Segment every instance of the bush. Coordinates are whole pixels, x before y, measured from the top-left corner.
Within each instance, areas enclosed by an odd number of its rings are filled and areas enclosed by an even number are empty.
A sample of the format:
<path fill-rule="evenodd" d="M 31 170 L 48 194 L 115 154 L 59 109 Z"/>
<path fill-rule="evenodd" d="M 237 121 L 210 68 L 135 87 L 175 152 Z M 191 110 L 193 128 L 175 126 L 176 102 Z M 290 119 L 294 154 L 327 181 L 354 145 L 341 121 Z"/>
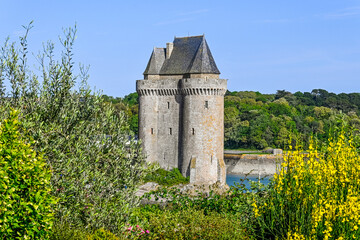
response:
<path fill-rule="evenodd" d="M 55 222 L 52 232 L 49 238 L 51 240 L 87 240 L 87 236 L 92 234 L 88 230 L 81 227 L 72 227 L 68 224 L 67 223 L 63 223 Z"/>
<path fill-rule="evenodd" d="M 160 168 L 155 171 L 156 172 L 150 173 L 144 178 L 145 183 L 146 182 L 155 182 L 161 185 L 167 186 L 171 186 L 179 184 L 185 184 L 189 183 L 189 177 L 184 177 L 177 168 L 172 169 L 171 171 L 167 171 L 163 169 Z"/>
<path fill-rule="evenodd" d="M 106 230 L 102 228 L 97 230 L 92 234 L 87 236 L 87 240 L 118 240 L 118 239 L 114 234 L 109 231 Z"/>
<path fill-rule="evenodd" d="M 139 225 L 133 226 L 132 226 L 129 224 L 126 225 L 124 232 L 120 235 L 122 238 L 123 239 L 145 239 L 149 237 L 149 230 L 142 229 Z"/>
<path fill-rule="evenodd" d="M 302 150 L 298 148 L 284 156 L 283 169 L 274 176 L 273 188 L 269 193 L 268 197 L 253 203 L 255 216 L 258 222 L 258 235 L 265 239 L 360 239 L 360 156 L 351 136 L 347 136 L 343 130 L 339 134 L 329 139 L 329 143 L 319 151 L 315 149 L 313 140 L 310 144 L 308 154 L 304 154 Z"/>
<path fill-rule="evenodd" d="M 20 134 L 20 126 L 18 120 L 18 112 L 13 110 L 10 114 L 10 117 L 2 122 L 0 126 L 0 234 L 3 239 L 46 239 L 50 232 L 54 218 L 52 207 L 57 201 L 51 194 L 51 189 L 50 185 L 51 173 L 49 168 L 42 154 L 33 150 L 34 141 L 28 136 Z"/>
<path fill-rule="evenodd" d="M 252 203 L 264 199 L 268 190 L 263 184 L 256 182 L 251 182 L 251 189 L 247 189 L 244 183 L 242 182 L 231 187 L 229 191 L 221 194 L 217 193 L 216 186 L 208 192 L 204 193 L 199 188 L 199 192 L 191 195 L 182 192 L 176 187 L 163 187 L 144 195 L 144 198 L 162 199 L 166 199 L 166 204 L 154 205 L 145 205 L 135 211 L 130 222 L 134 224 L 140 223 L 150 230 L 150 235 L 155 239 L 171 239 L 177 233 L 180 235 L 174 239 L 246 239 L 251 236 L 254 222 L 254 215 Z M 179 232 L 175 232 L 171 228 L 173 227 L 177 229 L 177 223 L 180 228 Z M 202 221 L 208 225 L 204 227 L 200 221 Z M 221 225 L 226 223 L 229 224 L 226 228 Z M 191 232 L 185 233 L 186 229 Z M 213 222 L 209 222 L 211 218 Z M 246 181 L 242 178 L 241 181 Z M 207 236 L 206 232 L 210 233 Z M 191 219 L 192 214 L 194 215 Z"/>
<path fill-rule="evenodd" d="M 87 229 L 76 227 L 72 227 L 68 224 L 55 224 L 51 235 L 49 239 L 52 240 L 116 240 L 120 239 L 118 238 L 112 233 L 102 228 L 97 230 L 91 231 Z"/>
<path fill-rule="evenodd" d="M 21 112 L 21 121 L 35 141 L 36 150 L 43 152 L 53 172 L 51 182 L 54 190 L 52 194 L 60 199 L 56 207 L 56 218 L 61 224 L 66 223 L 88 229 L 108 229 L 115 233 L 120 231 L 122 224 L 130 213 L 131 209 L 137 206 L 138 200 L 134 194 L 136 186 L 143 176 L 144 164 L 139 143 L 135 141 L 122 112 L 116 113 L 112 106 L 103 102 L 101 94 L 92 92 L 87 84 L 88 75 L 87 68 L 81 66 L 79 74 L 75 74 L 73 58 L 73 49 L 76 36 L 76 28 L 65 29 L 64 37 L 60 39 L 64 49 L 58 61 L 55 55 L 55 47 L 51 41 L 44 45 L 44 51 L 39 54 L 37 59 L 40 64 L 41 75 L 28 69 L 27 64 L 27 33 L 32 26 L 28 26 L 25 36 L 20 38 L 20 47 L 15 43 L 10 44 L 6 42 L 0 53 L 0 87 L 7 79 L 10 83 L 11 91 L 6 91 L 8 98 L 0 98 L 3 105 L 17 107 Z M 0 111 L 0 116 L 5 114 Z"/>
<path fill-rule="evenodd" d="M 178 211 L 173 211 L 161 209 L 155 207 L 152 211 L 147 208 L 142 209 L 139 215 L 140 220 L 147 230 L 149 228 L 149 233 L 142 236 L 141 239 L 244 239 L 245 234 L 240 222 L 241 221 L 234 218 L 229 218 L 223 215 L 213 212 L 206 214 L 201 210 L 189 209 Z"/>
<path fill-rule="evenodd" d="M 225 192 L 215 184 L 208 189 L 200 187 L 193 192 L 187 193 L 176 187 L 162 187 L 156 190 L 144 194 L 143 198 L 148 199 L 152 198 L 156 200 L 161 199 L 166 199 L 166 208 L 173 210 L 184 210 L 191 209 L 202 210 L 206 213 L 211 212 L 216 212 L 222 214 L 233 214 L 240 213 L 242 214 L 241 219 L 246 220 L 252 218 L 253 214 L 251 203 L 256 199 L 263 198 L 267 191 L 267 186 L 257 182 L 250 181 L 251 189 L 247 189 L 243 179 L 239 179 L 243 182 L 235 184 L 235 186 L 231 186 L 229 190 Z M 142 207 L 145 209 L 152 206 L 146 205 Z"/>

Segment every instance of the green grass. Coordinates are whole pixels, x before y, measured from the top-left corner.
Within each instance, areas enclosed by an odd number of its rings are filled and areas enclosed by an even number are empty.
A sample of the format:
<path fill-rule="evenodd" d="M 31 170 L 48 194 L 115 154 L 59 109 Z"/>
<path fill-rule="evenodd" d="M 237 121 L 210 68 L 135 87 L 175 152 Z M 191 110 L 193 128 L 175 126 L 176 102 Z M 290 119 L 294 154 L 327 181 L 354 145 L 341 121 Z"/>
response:
<path fill-rule="evenodd" d="M 161 185 L 166 186 L 171 186 L 179 184 L 185 184 L 189 183 L 189 177 L 183 177 L 179 170 L 180 169 L 175 168 L 170 171 L 165 170 L 160 168 L 161 169 L 157 169 L 154 173 L 149 174 L 144 178 L 144 182 L 155 182 Z"/>

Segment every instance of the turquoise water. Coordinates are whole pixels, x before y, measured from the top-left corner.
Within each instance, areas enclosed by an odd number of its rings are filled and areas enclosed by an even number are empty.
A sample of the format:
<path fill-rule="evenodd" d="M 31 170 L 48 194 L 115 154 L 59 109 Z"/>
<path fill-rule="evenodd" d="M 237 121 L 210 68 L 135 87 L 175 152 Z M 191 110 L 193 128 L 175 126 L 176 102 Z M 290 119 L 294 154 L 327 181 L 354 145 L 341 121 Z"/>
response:
<path fill-rule="evenodd" d="M 243 175 L 227 175 L 226 178 L 226 182 L 229 186 L 233 186 L 235 182 L 236 183 L 240 183 L 240 178 L 244 179 L 246 177 Z M 266 185 L 270 182 L 270 180 L 271 176 L 267 176 L 267 177 L 262 178 L 261 177 L 260 182 Z M 258 176 L 247 176 L 246 179 L 253 181 L 259 182 L 258 181 Z M 250 182 L 246 180 L 242 183 L 244 183 L 247 189 L 250 189 Z"/>

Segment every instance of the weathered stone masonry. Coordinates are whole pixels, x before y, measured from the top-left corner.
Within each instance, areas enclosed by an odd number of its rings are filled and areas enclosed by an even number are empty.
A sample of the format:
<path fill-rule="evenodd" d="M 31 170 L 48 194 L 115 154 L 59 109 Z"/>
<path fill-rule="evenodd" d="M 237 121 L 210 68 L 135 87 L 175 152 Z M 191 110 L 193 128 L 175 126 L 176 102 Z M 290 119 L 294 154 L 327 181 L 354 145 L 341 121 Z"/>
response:
<path fill-rule="evenodd" d="M 144 73 L 144 80 L 137 80 L 137 91 L 139 95 L 139 136 L 142 141 L 143 148 L 147 161 L 159 163 L 161 167 L 166 169 L 179 168 L 184 176 L 190 176 L 190 181 L 194 183 L 212 183 L 219 181 L 225 184 L 226 170 L 223 155 L 223 126 L 224 96 L 227 85 L 227 80 L 219 79 L 219 73 L 204 36 L 194 36 L 196 37 L 175 38 L 173 43 L 168 43 L 166 48 L 155 48 Z"/>

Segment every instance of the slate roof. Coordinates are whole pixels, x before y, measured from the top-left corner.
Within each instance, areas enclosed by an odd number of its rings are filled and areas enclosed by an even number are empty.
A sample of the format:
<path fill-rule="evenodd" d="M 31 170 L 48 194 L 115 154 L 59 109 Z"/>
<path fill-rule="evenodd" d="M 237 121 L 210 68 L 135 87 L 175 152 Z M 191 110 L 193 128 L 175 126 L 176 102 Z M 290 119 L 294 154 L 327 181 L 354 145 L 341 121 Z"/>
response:
<path fill-rule="evenodd" d="M 164 48 L 154 48 L 144 74 L 152 74 L 156 75 L 160 74 L 160 71 L 163 64 L 165 60 L 166 54 L 166 49 Z"/>
<path fill-rule="evenodd" d="M 150 58 L 149 62 L 145 71 L 144 75 L 150 74 L 171 75 L 179 75 L 191 73 L 192 74 L 199 73 L 216 74 L 220 74 L 207 43 L 205 39 L 204 35 L 200 36 L 195 36 L 189 37 L 175 38 L 173 42 L 173 50 L 171 54 L 170 58 L 166 59 L 166 48 L 155 48 Z"/>

